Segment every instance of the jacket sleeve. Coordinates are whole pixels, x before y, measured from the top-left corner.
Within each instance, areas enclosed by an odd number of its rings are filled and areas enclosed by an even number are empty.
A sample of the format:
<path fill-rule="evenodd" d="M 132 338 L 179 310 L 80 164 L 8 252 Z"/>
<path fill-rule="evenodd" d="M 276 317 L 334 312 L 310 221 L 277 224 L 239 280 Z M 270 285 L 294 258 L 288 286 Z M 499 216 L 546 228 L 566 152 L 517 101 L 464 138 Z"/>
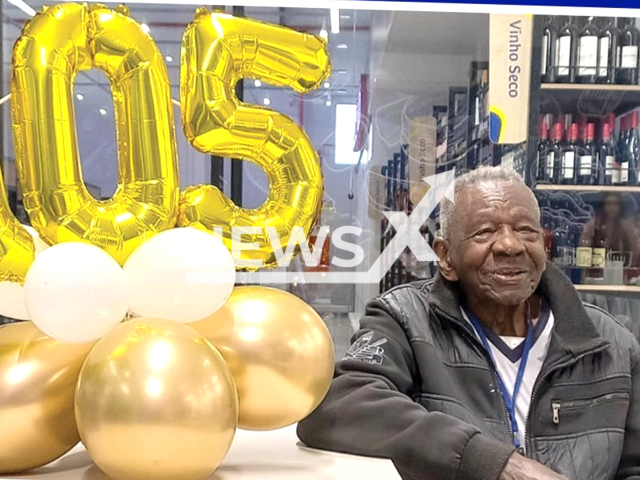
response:
<path fill-rule="evenodd" d="M 630 402 L 626 420 L 623 450 L 618 470 L 615 480 L 640 480 L 640 348 L 635 340 L 633 340 L 632 363 L 631 378 L 632 386 Z"/>
<path fill-rule="evenodd" d="M 414 383 L 418 376 L 411 348 L 402 328 L 390 314 L 383 298 L 370 303 L 360 329 L 352 340 L 352 345 L 343 360 L 337 363 L 334 378 L 329 392 L 321 405 L 307 418 L 298 424 L 298 436 L 308 447 L 369 456 L 391 458 L 404 480 L 497 480 L 507 460 L 514 450 L 512 446 L 503 444 L 484 436 L 477 428 L 454 417 L 438 412 L 430 412 L 410 398 L 416 387 Z"/>

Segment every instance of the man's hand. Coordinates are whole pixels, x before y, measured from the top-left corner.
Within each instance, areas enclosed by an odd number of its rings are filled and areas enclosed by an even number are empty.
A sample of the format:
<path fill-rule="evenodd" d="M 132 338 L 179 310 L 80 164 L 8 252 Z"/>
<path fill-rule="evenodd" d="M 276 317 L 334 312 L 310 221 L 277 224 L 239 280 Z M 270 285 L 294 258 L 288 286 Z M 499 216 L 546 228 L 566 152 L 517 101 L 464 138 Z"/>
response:
<path fill-rule="evenodd" d="M 515 453 L 509 458 L 498 480 L 569 480 L 565 476 L 557 473 L 537 462 Z"/>

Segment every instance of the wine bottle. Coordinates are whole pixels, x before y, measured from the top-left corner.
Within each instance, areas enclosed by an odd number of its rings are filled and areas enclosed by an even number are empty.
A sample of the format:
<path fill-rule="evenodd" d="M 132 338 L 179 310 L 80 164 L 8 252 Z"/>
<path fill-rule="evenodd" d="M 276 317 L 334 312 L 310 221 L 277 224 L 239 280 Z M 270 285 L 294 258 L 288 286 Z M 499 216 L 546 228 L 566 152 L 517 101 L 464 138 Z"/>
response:
<path fill-rule="evenodd" d="M 550 145 L 548 134 L 548 127 L 543 117 L 540 122 L 539 141 L 537 149 L 537 167 L 536 178 L 537 182 L 550 182 L 551 178 L 548 172 L 547 157 Z M 552 176 L 553 169 L 551 169 L 551 174 Z"/>
<path fill-rule="evenodd" d="M 556 46 L 558 35 L 558 29 L 555 16 L 546 16 L 546 20 L 543 28 L 541 64 L 541 75 L 543 83 L 554 83 L 556 78 L 556 72 L 557 68 L 556 61 L 557 57 L 556 52 Z"/>
<path fill-rule="evenodd" d="M 634 151 L 637 148 L 635 144 L 635 138 L 633 132 L 633 114 L 629 114 L 624 119 L 624 129 L 622 135 L 622 145 L 620 148 L 620 172 L 619 185 L 629 185 L 629 178 L 630 168 L 633 161 Z"/>
<path fill-rule="evenodd" d="M 633 111 L 630 115 L 629 137 L 627 153 L 628 166 L 627 175 L 627 185 L 638 185 L 638 164 L 640 152 L 640 138 L 638 137 L 639 111 Z M 621 178 L 624 174 L 624 170 L 621 175 Z"/>
<path fill-rule="evenodd" d="M 574 122 L 570 127 L 567 136 L 567 141 L 562 149 L 561 162 L 560 183 L 565 184 L 574 185 L 576 182 L 576 175 L 577 171 L 576 166 L 576 162 L 578 154 L 578 125 Z"/>
<path fill-rule="evenodd" d="M 640 43 L 640 33 L 635 25 L 635 18 L 625 18 L 624 27 L 619 36 L 619 65 L 617 79 L 617 83 L 623 84 L 638 85 L 638 47 Z"/>
<path fill-rule="evenodd" d="M 606 245 L 607 242 L 606 231 L 604 228 L 596 228 L 594 234 L 593 246 L 592 261 L 592 267 L 597 268 L 604 268 L 606 263 L 607 252 Z"/>
<path fill-rule="evenodd" d="M 617 151 L 613 182 L 614 185 L 621 185 L 622 169 L 622 165 L 624 158 L 626 154 L 627 132 L 628 116 L 624 116 L 620 118 L 620 128 L 618 134 L 617 144 L 616 149 Z"/>
<path fill-rule="evenodd" d="M 561 123 L 555 123 L 552 129 L 551 140 L 547 153 L 547 176 L 556 184 L 560 183 L 562 152 L 563 128 Z"/>
<path fill-rule="evenodd" d="M 576 78 L 578 28 L 574 22 L 574 17 L 568 17 L 567 21 L 559 31 L 556 45 L 557 57 L 557 71 L 556 82 L 563 83 L 574 83 Z"/>
<path fill-rule="evenodd" d="M 563 220 L 554 232 L 553 245 L 553 263 L 560 267 L 571 267 L 573 264 L 573 249 L 570 244 L 569 231 L 566 220 Z"/>
<path fill-rule="evenodd" d="M 618 65 L 618 40 L 620 32 L 616 25 L 616 19 L 613 17 L 607 17 L 600 31 L 599 40 L 599 51 L 598 72 L 597 83 L 606 84 L 614 84 L 616 80 L 616 73 Z"/>
<path fill-rule="evenodd" d="M 598 176 L 597 151 L 594 143 L 595 131 L 595 125 L 588 122 L 584 138 L 584 143 L 579 148 L 579 163 L 577 179 L 577 183 L 581 185 L 597 185 Z"/>
<path fill-rule="evenodd" d="M 599 153 L 599 157 L 601 176 L 601 184 L 606 185 L 614 185 L 614 179 L 617 179 L 616 183 L 619 183 L 619 169 L 616 177 L 615 173 L 616 155 L 616 147 L 611 137 L 611 128 L 609 123 L 604 123 L 602 130 L 602 138 Z"/>
<path fill-rule="evenodd" d="M 576 81 L 579 83 L 595 83 L 598 73 L 599 43 L 599 38 L 600 32 L 595 23 L 595 17 L 588 17 L 588 21 L 579 32 L 578 39 L 577 70 Z"/>

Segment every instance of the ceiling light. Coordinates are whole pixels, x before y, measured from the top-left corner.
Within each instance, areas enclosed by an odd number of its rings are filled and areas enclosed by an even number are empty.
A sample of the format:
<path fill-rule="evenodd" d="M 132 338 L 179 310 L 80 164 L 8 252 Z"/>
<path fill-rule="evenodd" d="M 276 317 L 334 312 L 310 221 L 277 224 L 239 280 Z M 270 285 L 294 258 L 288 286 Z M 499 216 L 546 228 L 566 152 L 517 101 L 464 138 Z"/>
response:
<path fill-rule="evenodd" d="M 342 69 L 337 69 L 339 70 L 334 70 L 334 73 L 339 74 L 346 74 L 347 72 L 346 70 Z"/>
<path fill-rule="evenodd" d="M 323 38 L 327 39 L 329 34 L 328 35 L 328 31 L 324 28 L 322 28 L 319 33 L 319 36 Z"/>
<path fill-rule="evenodd" d="M 266 105 L 270 105 L 271 103 L 270 99 L 267 97 L 266 96 L 263 100 L 263 104 Z"/>
<path fill-rule="evenodd" d="M 348 45 L 344 43 L 340 44 L 338 44 L 337 47 L 339 49 L 348 49 Z"/>
<path fill-rule="evenodd" d="M 77 100 L 81 101 L 82 99 L 83 101 L 84 97 L 82 94 L 78 93 L 76 96 Z"/>
<path fill-rule="evenodd" d="M 345 14 L 339 16 L 341 17 L 339 18 L 344 19 L 351 19 L 351 15 Z"/>
<path fill-rule="evenodd" d="M 29 5 L 23 0 L 8 0 L 11 4 L 15 6 L 30 16 L 34 16 L 37 12 Z"/>
<path fill-rule="evenodd" d="M 340 12 L 338 8 L 330 8 L 330 12 L 331 32 L 332 34 L 336 34 L 340 33 Z"/>
<path fill-rule="evenodd" d="M 100 108 L 99 111 L 101 115 L 105 116 L 107 114 L 107 110 L 103 108 Z"/>
<path fill-rule="evenodd" d="M 330 88 L 331 85 L 330 82 L 325 82 L 323 86 L 324 86 L 325 90 L 326 89 Z"/>
<path fill-rule="evenodd" d="M 332 101 L 330 100 L 326 100 L 325 103 L 326 106 L 328 107 L 332 105 Z"/>
<path fill-rule="evenodd" d="M 150 28 L 146 23 L 142 23 L 141 26 L 142 30 L 146 33 L 148 34 L 150 32 Z"/>
<path fill-rule="evenodd" d="M 339 94 L 347 94 L 347 90 L 345 89 L 338 89 L 337 92 Z"/>
<path fill-rule="evenodd" d="M 254 86 L 256 87 L 260 87 L 262 86 L 262 82 L 260 80 L 256 79 L 255 81 L 254 79 Z"/>
<path fill-rule="evenodd" d="M 173 57 L 169 55 L 168 54 L 165 58 L 168 63 L 169 61 L 169 63 L 173 61 Z"/>

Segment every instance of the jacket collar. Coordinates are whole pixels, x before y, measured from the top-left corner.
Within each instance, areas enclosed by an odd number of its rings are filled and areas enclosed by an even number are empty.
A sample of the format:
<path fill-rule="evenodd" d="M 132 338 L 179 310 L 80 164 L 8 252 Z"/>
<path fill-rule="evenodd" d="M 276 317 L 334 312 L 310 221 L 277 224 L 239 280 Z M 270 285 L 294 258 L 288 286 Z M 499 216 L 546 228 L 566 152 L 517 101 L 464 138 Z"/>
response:
<path fill-rule="evenodd" d="M 598 332 L 573 285 L 560 269 L 548 261 L 536 292 L 542 296 L 550 307 L 555 319 L 553 336 L 549 352 L 550 357 L 561 357 L 567 354 L 576 356 L 602 346 L 608 343 Z M 463 295 L 457 282 L 449 282 L 437 274 L 431 287 L 428 300 L 430 307 L 436 311 L 440 310 L 459 322 L 464 322 L 460 310 Z"/>

